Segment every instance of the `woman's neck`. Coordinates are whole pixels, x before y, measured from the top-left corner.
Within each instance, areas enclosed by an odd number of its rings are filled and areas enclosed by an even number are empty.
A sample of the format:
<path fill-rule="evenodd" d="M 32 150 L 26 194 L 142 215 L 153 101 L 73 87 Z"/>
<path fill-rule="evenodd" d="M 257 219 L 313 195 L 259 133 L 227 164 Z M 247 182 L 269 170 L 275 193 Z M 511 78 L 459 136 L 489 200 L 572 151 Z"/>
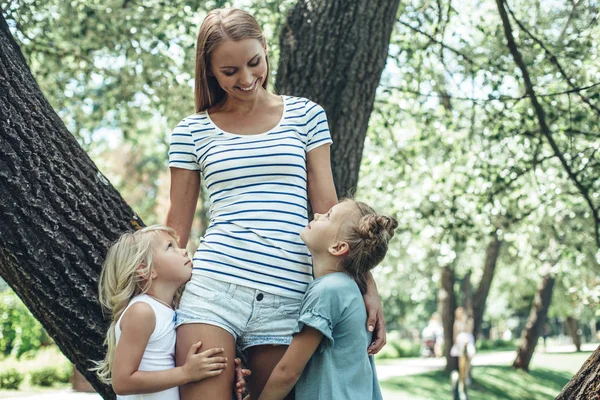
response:
<path fill-rule="evenodd" d="M 264 89 L 261 88 L 255 99 L 251 100 L 241 100 L 228 95 L 223 102 L 215 107 L 218 111 L 227 113 L 232 112 L 243 114 L 250 114 L 268 105 L 270 100 L 271 94 Z"/>

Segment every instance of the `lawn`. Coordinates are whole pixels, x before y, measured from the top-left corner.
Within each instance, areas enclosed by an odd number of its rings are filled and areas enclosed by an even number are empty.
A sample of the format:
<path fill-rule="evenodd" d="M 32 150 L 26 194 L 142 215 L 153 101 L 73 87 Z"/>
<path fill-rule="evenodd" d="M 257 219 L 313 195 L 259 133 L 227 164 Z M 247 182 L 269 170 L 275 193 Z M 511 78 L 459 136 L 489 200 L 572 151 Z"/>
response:
<path fill-rule="evenodd" d="M 473 383 L 469 390 L 469 400 L 545 400 L 554 398 L 581 366 L 591 352 L 578 353 L 535 354 L 530 373 L 515 370 L 509 366 L 478 366 L 473 369 Z M 417 375 L 392 378 L 381 382 L 381 386 L 386 394 L 385 398 L 418 400 L 451 399 L 449 377 L 444 371 L 434 371 Z"/>

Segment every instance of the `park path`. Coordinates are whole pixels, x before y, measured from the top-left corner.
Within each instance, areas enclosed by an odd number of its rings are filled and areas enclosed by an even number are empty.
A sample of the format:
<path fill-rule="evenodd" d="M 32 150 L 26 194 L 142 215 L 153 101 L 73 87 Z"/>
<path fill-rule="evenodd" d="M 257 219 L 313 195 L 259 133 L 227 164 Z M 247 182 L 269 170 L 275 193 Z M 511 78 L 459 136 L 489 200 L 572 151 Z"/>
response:
<path fill-rule="evenodd" d="M 431 371 L 439 370 L 445 367 L 445 358 L 405 358 L 407 359 L 389 360 L 385 360 L 376 365 L 379 381 L 384 380 L 394 377 L 398 377 L 418 374 Z M 75 392 L 71 390 L 63 390 L 50 393 L 25 393 L 10 397 L 3 397 L 0 391 L 0 399 L 10 400 L 101 400 L 100 395 L 93 393 L 87 393 Z M 473 358 L 473 366 L 484 365 L 510 365 L 515 357 L 515 350 L 511 351 L 506 351 L 479 353 Z M 547 353 L 562 352 L 570 352 L 574 351 L 573 345 L 560 345 L 549 348 Z M 411 400 L 389 391 L 383 390 L 383 396 L 384 400 Z M 593 351 L 599 346 L 596 344 L 586 344 L 582 346 L 582 351 Z"/>

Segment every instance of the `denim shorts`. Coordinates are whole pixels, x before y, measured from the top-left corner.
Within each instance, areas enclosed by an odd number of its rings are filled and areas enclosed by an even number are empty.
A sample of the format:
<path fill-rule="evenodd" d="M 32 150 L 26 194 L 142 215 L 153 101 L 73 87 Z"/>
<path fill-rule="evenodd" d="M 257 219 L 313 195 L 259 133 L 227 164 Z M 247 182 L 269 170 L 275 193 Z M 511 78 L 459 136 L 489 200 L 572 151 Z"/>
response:
<path fill-rule="evenodd" d="M 253 346 L 264 345 L 290 345 L 293 331 L 297 324 L 301 300 L 272 294 L 240 285 L 217 280 L 210 277 L 194 274 L 191 280 L 186 284 L 177 313 L 176 328 L 182 324 L 199 323 L 217 326 L 229 332 L 243 350 Z"/>

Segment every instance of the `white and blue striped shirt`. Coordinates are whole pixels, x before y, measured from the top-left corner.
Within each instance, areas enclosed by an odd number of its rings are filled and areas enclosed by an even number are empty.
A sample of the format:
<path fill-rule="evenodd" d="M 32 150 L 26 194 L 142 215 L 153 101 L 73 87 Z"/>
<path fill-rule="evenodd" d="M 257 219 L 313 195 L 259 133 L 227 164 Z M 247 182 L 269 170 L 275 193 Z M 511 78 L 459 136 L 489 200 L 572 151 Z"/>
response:
<path fill-rule="evenodd" d="M 210 224 L 193 258 L 194 274 L 205 275 L 223 281 L 234 283 L 287 297 L 301 298 L 312 280 L 312 267 L 310 254 L 298 234 L 307 225 L 307 177 L 306 154 L 313 149 L 332 142 L 325 113 L 321 106 L 304 98 L 283 96 L 284 110 L 280 122 L 271 130 L 262 134 L 244 135 L 225 132 L 214 124 L 206 111 L 184 118 L 172 132 L 169 153 L 169 166 L 201 171 L 210 201 Z"/>

